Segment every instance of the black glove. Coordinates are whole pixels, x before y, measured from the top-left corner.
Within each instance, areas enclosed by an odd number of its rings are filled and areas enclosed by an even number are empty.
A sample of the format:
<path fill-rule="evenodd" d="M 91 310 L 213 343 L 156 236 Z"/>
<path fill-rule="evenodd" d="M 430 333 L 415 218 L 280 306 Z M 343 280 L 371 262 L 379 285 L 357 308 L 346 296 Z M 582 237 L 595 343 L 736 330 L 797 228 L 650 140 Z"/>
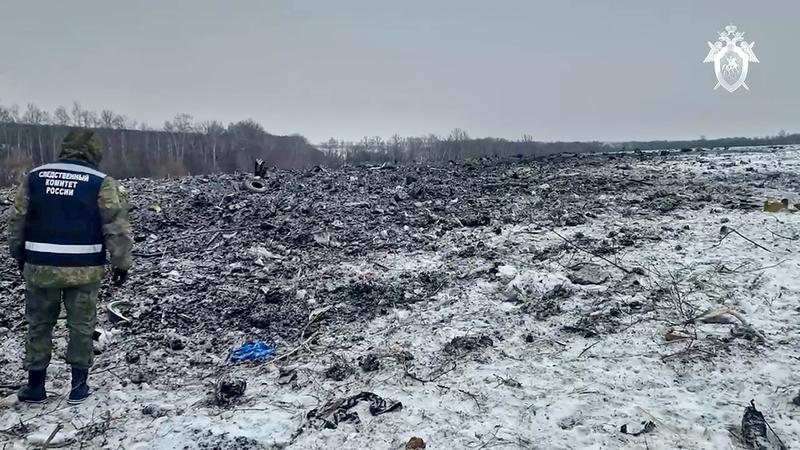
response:
<path fill-rule="evenodd" d="M 112 281 L 113 285 L 118 287 L 123 285 L 127 281 L 128 275 L 128 271 L 123 269 L 118 268 L 114 268 L 112 274 Z"/>

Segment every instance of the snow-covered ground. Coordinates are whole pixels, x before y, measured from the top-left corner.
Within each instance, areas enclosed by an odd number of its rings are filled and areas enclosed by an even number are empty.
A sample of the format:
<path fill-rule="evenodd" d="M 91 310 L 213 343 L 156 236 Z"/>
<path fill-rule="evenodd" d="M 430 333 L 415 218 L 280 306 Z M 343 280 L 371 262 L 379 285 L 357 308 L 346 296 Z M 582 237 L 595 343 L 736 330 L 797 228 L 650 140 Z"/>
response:
<path fill-rule="evenodd" d="M 247 391 L 237 404 L 223 409 L 207 401 L 216 377 L 186 377 L 192 368 L 182 367 L 169 382 L 136 384 L 108 367 L 90 376 L 96 394 L 84 405 L 69 408 L 63 398 L 68 386 L 68 368 L 54 357 L 48 388 L 52 393 L 46 406 L 19 405 L 12 393 L 0 403 L 0 449 L 40 447 L 58 427 L 49 447 L 146 449 L 191 448 L 403 449 L 411 437 L 421 437 L 430 449 L 738 449 L 741 418 L 751 399 L 789 449 L 800 445 L 800 407 L 791 402 L 800 392 L 800 331 L 797 324 L 800 313 L 800 214 L 763 212 L 757 209 L 730 209 L 709 203 L 700 208 L 683 207 L 660 215 L 639 213 L 637 204 L 625 207 L 625 193 L 597 192 L 598 198 L 612 196 L 619 205 L 583 224 L 553 230 L 531 225 L 453 229 L 440 239 L 438 249 L 343 260 L 338 269 L 357 279 L 396 279 L 404 273 L 437 270 L 457 271 L 460 281 L 425 301 L 391 309 L 373 320 L 338 328 L 322 325 L 316 338 L 279 363 L 228 367 L 225 373 L 247 379 Z M 632 175 L 703 174 L 726 190 L 725 177 L 754 170 L 800 174 L 800 153 L 793 151 L 728 155 L 683 155 L 642 161 L 633 168 Z M 365 403 L 356 407 L 362 423 L 321 430 L 307 425 L 306 413 L 330 400 L 364 391 L 402 402 L 403 409 L 372 417 Z M 322 373 L 336 360 L 352 364 L 370 352 L 380 357 L 381 369 L 367 373 L 359 369 L 343 381 L 328 380 Z M 762 343 L 735 318 L 729 323 L 684 323 L 710 309 L 730 306 L 767 340 Z M 633 242 L 620 252 L 599 258 L 584 252 L 610 235 L 629 234 Z M 453 266 L 450 252 L 468 243 L 497 251 L 494 262 L 465 258 L 462 265 Z M 798 200 L 798 185 L 763 184 L 755 204 L 767 198 Z M 454 354 L 444 350 L 449 342 L 459 336 L 488 337 L 492 344 Z M 168 350 L 154 349 L 147 358 L 168 366 L 174 362 Z M 2 339 L 0 352 L 19 354 L 18 339 Z M 279 367 L 295 369 L 296 378 L 288 383 L 279 382 Z M 651 421 L 655 429 L 635 437 L 621 432 L 623 424 L 632 434 Z M 668 341 L 666 336 L 680 332 L 689 338 Z M 64 331 L 61 327 L 56 347 L 64 349 Z M 571 171 L 600 171 L 603 167 L 577 167 Z M 594 199 L 575 199 L 574 208 Z"/>

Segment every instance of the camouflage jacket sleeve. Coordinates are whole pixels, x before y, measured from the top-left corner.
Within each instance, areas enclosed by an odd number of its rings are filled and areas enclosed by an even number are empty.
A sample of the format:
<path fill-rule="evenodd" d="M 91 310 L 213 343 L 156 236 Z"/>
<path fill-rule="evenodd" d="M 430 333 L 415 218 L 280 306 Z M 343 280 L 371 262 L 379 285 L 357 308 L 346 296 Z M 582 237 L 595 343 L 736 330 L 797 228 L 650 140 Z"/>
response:
<path fill-rule="evenodd" d="M 16 195 L 8 220 L 8 234 L 7 239 L 11 256 L 14 260 L 20 260 L 24 258 L 25 232 L 25 225 L 29 200 L 27 178 L 19 186 Z"/>
<path fill-rule="evenodd" d="M 132 248 L 133 244 L 132 229 L 129 219 L 129 209 L 127 193 L 118 181 L 110 177 L 105 177 L 98 198 L 98 203 L 103 223 L 103 232 L 106 245 L 111 257 L 111 264 L 115 267 L 126 270 L 130 270 L 132 263 Z"/>

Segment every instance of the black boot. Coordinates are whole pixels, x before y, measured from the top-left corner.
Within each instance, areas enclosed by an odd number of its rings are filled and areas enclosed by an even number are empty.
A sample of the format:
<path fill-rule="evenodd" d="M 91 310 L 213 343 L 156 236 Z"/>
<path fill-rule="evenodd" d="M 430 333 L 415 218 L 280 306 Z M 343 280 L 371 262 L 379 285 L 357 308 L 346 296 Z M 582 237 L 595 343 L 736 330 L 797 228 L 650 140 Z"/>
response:
<path fill-rule="evenodd" d="M 73 367 L 72 372 L 71 390 L 68 399 L 67 403 L 73 405 L 80 404 L 90 396 L 90 390 L 87 384 L 88 373 L 88 369 L 84 369 Z"/>
<path fill-rule="evenodd" d="M 47 397 L 45 389 L 46 369 L 41 370 L 33 370 L 28 372 L 28 383 L 19 390 L 18 397 L 19 401 L 27 403 L 43 403 L 46 401 Z"/>

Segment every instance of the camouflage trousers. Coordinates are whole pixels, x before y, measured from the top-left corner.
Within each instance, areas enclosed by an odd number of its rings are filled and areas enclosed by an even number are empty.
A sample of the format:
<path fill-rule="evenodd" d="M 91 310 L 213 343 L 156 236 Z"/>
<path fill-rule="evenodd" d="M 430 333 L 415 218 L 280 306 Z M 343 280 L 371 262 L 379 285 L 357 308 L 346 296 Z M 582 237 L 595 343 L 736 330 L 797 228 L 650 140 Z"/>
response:
<path fill-rule="evenodd" d="M 39 370 L 46 369 L 50 362 L 52 350 L 52 333 L 60 312 L 62 299 L 67 313 L 67 324 L 69 332 L 69 339 L 66 358 L 67 363 L 75 367 L 88 369 L 93 363 L 93 344 L 92 339 L 96 321 L 96 308 L 100 285 L 93 284 L 64 288 L 41 288 L 28 283 L 26 294 L 26 316 L 29 326 L 24 364 L 25 370 Z"/>

